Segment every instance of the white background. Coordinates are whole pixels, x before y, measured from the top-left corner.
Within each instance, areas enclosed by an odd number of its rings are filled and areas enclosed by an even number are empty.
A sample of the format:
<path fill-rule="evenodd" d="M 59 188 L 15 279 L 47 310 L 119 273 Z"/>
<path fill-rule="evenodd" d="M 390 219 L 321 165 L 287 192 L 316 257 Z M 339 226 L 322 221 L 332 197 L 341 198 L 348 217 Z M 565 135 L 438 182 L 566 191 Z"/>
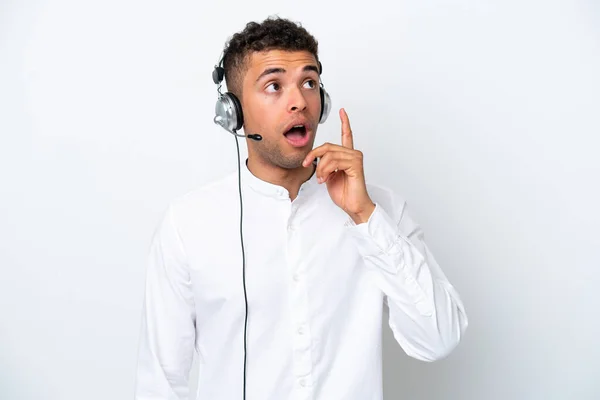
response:
<path fill-rule="evenodd" d="M 385 399 L 495 400 L 500 399 L 600 399 L 600 290 L 600 3 L 596 1 L 366 1 L 354 6 L 345 2 L 226 1 L 1 1 L 0 17 L 0 399 L 96 400 L 132 398 L 147 248 L 159 216 L 172 198 L 236 169 L 234 139 L 212 123 L 216 90 L 209 75 L 227 38 L 250 21 L 276 14 L 300 21 L 319 39 L 324 83 L 335 101 L 331 119 L 319 129 L 318 143 L 340 140 L 339 107 L 347 108 L 355 136 L 355 145 L 364 152 L 368 180 L 392 187 L 408 199 L 438 261 L 463 298 L 471 323 L 463 342 L 449 358 L 430 365 L 407 358 L 385 330 Z"/>

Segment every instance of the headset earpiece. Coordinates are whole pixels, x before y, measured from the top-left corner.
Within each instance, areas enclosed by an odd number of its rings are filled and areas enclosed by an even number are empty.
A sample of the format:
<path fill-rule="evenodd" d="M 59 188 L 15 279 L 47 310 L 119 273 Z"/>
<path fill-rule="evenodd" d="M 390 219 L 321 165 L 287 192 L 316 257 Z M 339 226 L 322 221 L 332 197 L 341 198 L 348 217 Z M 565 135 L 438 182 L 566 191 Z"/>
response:
<path fill-rule="evenodd" d="M 321 81 L 320 88 L 320 92 L 321 108 L 319 122 L 320 124 L 324 123 L 327 119 L 329 115 L 331 108 L 331 99 L 329 95 L 323 86 Z M 319 75 L 321 75 L 323 71 L 323 67 L 321 62 L 317 60 L 319 72 Z"/>
<path fill-rule="evenodd" d="M 321 85 L 320 89 L 321 109 L 321 110 L 319 122 L 320 124 L 324 123 L 327 119 L 329 115 L 331 108 L 331 99 L 327 91 Z"/>
<path fill-rule="evenodd" d="M 223 59 L 221 59 L 214 69 L 212 75 L 213 80 L 215 84 L 219 85 L 219 96 L 215 106 L 215 113 L 214 122 L 230 132 L 235 132 L 242 128 L 243 124 L 243 116 L 241 104 L 238 98 L 233 93 L 227 92 L 221 95 L 220 88 L 221 84 L 224 78 L 224 69 L 222 66 Z"/>
<path fill-rule="evenodd" d="M 215 106 L 215 115 L 214 122 L 230 132 L 235 132 L 242 128 L 243 124 L 243 115 L 241 105 L 238 98 L 233 93 L 227 92 L 227 93 L 220 95 Z"/>
<path fill-rule="evenodd" d="M 241 103 L 237 97 L 232 93 L 229 92 L 225 94 L 231 98 L 231 100 L 234 105 L 233 107 L 236 115 L 235 126 L 234 130 L 236 131 L 242 128 L 243 124 L 243 115 Z"/>

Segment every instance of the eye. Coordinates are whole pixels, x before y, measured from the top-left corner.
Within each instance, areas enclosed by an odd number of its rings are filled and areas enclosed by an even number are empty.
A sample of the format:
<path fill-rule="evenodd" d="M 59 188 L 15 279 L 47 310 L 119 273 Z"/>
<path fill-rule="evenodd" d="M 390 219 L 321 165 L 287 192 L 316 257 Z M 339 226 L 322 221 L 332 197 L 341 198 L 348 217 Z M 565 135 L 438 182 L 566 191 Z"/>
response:
<path fill-rule="evenodd" d="M 271 92 L 272 93 L 280 90 L 280 86 L 279 83 L 275 82 L 269 84 L 266 89 L 267 92 Z"/>
<path fill-rule="evenodd" d="M 314 80 L 310 79 L 311 80 L 307 80 L 304 84 L 304 86 L 310 89 L 312 89 L 316 87 L 316 82 Z"/>

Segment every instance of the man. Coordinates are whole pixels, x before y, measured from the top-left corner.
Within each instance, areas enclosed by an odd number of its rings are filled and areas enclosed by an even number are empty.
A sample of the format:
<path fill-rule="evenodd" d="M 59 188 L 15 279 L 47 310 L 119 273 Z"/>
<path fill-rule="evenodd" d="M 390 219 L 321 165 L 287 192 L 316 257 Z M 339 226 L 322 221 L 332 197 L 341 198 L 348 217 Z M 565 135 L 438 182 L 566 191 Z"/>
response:
<path fill-rule="evenodd" d="M 404 201 L 390 190 L 365 183 L 362 153 L 355 148 L 348 114 L 341 108 L 341 144 L 328 144 L 312 149 L 321 113 L 320 72 L 317 41 L 303 28 L 285 19 L 276 18 L 248 24 L 244 30 L 232 37 L 224 53 L 223 66 L 228 89 L 239 99 L 243 115 L 244 133 L 262 135 L 262 140 L 247 139 L 248 158 L 240 173 L 241 190 L 238 186 L 238 172 L 172 201 L 154 237 L 149 260 L 135 399 L 188 399 L 188 377 L 195 351 L 199 358 L 198 400 L 269 399 L 368 400 L 382 398 L 381 333 L 384 303 L 389 307 L 389 324 L 398 343 L 409 356 L 430 362 L 448 355 L 459 342 L 468 322 L 462 302 L 425 245 L 422 231 L 409 215 Z M 242 195 L 242 211 L 238 189 Z"/>

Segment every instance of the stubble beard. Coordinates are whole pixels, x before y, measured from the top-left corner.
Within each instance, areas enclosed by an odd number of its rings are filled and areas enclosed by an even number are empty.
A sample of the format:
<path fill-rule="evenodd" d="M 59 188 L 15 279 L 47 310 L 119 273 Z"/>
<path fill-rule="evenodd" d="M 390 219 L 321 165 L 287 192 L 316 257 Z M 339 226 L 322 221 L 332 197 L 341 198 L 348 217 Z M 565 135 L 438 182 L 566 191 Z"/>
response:
<path fill-rule="evenodd" d="M 292 153 L 288 154 L 284 154 L 280 145 L 270 142 L 259 143 L 255 149 L 260 158 L 266 163 L 283 169 L 296 169 L 302 167 L 302 164 L 306 156 L 312 148 L 314 139 L 303 149 L 297 149 Z"/>

